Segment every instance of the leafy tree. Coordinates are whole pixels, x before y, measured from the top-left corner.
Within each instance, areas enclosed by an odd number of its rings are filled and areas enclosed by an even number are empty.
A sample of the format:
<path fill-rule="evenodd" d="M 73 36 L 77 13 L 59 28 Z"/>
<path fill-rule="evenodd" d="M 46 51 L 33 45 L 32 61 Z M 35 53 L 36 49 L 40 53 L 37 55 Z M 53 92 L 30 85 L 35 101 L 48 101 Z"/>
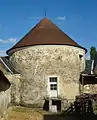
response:
<path fill-rule="evenodd" d="M 94 60 L 97 55 L 97 52 L 95 47 L 91 47 L 90 50 L 90 59 L 93 60 Z"/>

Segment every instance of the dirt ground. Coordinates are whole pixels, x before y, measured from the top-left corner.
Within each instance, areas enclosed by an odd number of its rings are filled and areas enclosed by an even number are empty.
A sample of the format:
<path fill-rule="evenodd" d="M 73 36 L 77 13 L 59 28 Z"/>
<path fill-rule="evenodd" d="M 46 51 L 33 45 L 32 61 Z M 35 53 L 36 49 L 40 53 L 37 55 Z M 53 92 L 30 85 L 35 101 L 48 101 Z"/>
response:
<path fill-rule="evenodd" d="M 43 120 L 44 113 L 45 114 L 49 114 L 47 112 L 39 109 L 35 109 L 34 107 L 34 109 L 30 108 L 20 107 L 15 107 L 13 108 L 9 108 L 8 111 L 8 120 Z"/>

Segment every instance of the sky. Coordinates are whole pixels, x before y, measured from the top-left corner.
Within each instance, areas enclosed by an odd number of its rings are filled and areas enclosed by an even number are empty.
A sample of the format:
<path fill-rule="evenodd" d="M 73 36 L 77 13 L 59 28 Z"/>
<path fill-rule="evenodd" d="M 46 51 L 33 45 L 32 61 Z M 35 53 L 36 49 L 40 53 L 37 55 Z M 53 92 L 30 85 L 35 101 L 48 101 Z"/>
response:
<path fill-rule="evenodd" d="M 18 42 L 26 33 L 38 23 L 41 19 L 45 17 L 45 10 L 46 12 L 46 17 L 52 21 L 54 23 L 63 31 L 71 37 L 76 42 L 84 47 L 89 50 L 91 46 L 97 47 L 97 0 L 0 0 L 0 56 L 3 56 L 7 54 L 5 52 Z M 89 55 L 89 51 L 88 54 L 86 56 L 88 59 Z"/>

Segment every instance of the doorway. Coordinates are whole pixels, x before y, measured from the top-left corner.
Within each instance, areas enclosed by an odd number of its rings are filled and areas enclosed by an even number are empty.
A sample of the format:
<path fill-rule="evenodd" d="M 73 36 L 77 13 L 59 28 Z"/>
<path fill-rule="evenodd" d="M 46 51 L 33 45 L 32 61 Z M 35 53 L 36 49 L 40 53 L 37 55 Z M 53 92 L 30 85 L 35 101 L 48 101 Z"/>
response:
<path fill-rule="evenodd" d="M 58 82 L 57 77 L 49 77 L 49 85 L 48 83 L 49 91 L 49 96 L 52 97 L 58 97 L 58 83 L 57 85 Z"/>

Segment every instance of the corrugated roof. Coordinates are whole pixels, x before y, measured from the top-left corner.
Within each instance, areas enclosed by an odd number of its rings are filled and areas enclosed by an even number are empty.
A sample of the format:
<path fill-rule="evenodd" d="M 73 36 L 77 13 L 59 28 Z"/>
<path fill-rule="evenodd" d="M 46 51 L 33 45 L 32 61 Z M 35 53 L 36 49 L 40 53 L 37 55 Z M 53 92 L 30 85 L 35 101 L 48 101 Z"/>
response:
<path fill-rule="evenodd" d="M 0 57 L 0 62 L 1 60 L 2 64 L 4 64 L 6 71 L 7 71 L 14 74 L 19 74 L 14 68 L 10 62 L 7 56 L 3 57 Z"/>
<path fill-rule="evenodd" d="M 73 40 L 67 35 L 62 31 L 54 24 L 49 20 L 49 19 L 45 18 L 43 19 L 32 29 L 15 45 L 10 49 L 7 52 L 8 55 L 8 52 L 14 49 L 22 47 L 37 45 L 69 45 L 77 47 L 79 47 L 86 50 L 87 51 L 86 49 L 82 47 Z"/>

